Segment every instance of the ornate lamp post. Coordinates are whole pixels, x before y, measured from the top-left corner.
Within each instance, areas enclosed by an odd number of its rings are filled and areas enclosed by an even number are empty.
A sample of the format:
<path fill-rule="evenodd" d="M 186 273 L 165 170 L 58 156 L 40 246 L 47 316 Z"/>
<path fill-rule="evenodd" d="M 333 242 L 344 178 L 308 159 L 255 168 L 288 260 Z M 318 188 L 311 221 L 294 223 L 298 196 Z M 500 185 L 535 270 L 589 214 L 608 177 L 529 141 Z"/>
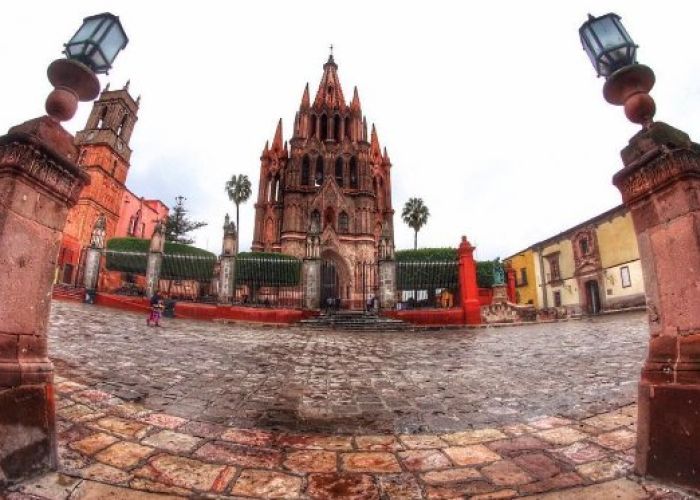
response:
<path fill-rule="evenodd" d="M 700 215 L 700 145 L 693 143 L 685 133 L 661 122 L 654 122 L 655 104 L 649 93 L 655 80 L 651 69 L 636 62 L 636 46 L 615 13 L 599 17 L 590 17 L 579 30 L 583 46 L 599 76 L 607 77 L 602 94 L 613 105 L 622 105 L 629 120 L 642 126 L 642 130 L 633 136 L 621 153 L 624 168 L 614 175 L 613 180 L 633 218 L 645 280 L 650 336 L 648 355 L 642 370 L 638 396 L 639 410 L 635 468 L 637 473 L 649 475 L 671 482 L 700 489 L 700 351 Z"/>
<path fill-rule="evenodd" d="M 8 134 L 0 137 L 0 192 L 4 193 L 0 206 L 0 275 L 4 278 L 0 291 L 0 316 L 4 325 L 0 334 L 0 491 L 6 483 L 18 481 L 57 466 L 53 366 L 48 357 L 46 332 L 50 305 L 51 287 L 62 233 L 69 208 L 76 204 L 81 190 L 89 181 L 89 176 L 76 165 L 78 153 L 73 136 L 59 124 L 74 115 L 79 101 L 90 101 L 98 95 L 101 87 L 95 73 L 107 71 L 117 54 L 128 43 L 117 17 L 110 13 L 87 18 L 66 47 L 67 59 L 56 60 L 48 67 L 48 78 L 55 88 L 46 99 L 46 115 L 10 128 Z"/>

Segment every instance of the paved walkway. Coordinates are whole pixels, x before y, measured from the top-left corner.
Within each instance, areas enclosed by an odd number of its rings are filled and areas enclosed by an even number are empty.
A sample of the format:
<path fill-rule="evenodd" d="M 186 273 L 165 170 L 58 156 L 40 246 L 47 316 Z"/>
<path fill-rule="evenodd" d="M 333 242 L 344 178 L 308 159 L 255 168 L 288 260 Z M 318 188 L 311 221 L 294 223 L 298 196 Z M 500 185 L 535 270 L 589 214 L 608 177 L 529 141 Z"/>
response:
<path fill-rule="evenodd" d="M 505 426 L 436 434 L 333 435 L 282 433 L 231 427 L 168 415 L 59 377 L 57 383 L 61 473 L 49 474 L 16 487 L 7 500 L 52 499 L 126 499 L 151 500 L 187 497 L 194 498 L 375 499 L 501 499 L 525 496 L 548 499 L 680 499 L 693 497 L 652 484 L 641 482 L 630 475 L 635 441 L 635 408 L 634 404 L 578 421 L 550 415 Z"/>
<path fill-rule="evenodd" d="M 50 350 L 58 374 L 156 410 L 184 418 L 236 427 L 295 432 L 366 433 L 448 432 L 518 422 L 549 414 L 578 419 L 635 402 L 640 367 L 646 351 L 648 331 L 644 314 L 634 313 L 554 324 L 458 331 L 377 333 L 321 332 L 289 328 L 253 327 L 181 320 L 164 321 L 164 328 L 146 328 L 144 316 L 109 309 L 64 302 L 54 302 L 50 330 Z"/>

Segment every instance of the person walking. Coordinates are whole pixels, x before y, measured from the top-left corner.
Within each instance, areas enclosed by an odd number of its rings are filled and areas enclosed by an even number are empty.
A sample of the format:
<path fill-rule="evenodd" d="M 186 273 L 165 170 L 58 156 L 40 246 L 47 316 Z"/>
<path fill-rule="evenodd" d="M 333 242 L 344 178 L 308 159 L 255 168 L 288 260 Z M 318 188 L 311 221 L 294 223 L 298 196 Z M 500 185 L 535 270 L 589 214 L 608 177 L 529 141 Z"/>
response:
<path fill-rule="evenodd" d="M 153 322 L 155 327 L 160 327 L 159 323 L 162 312 L 164 305 L 162 297 L 157 290 L 150 300 L 150 313 L 147 319 L 147 326 L 151 326 Z"/>

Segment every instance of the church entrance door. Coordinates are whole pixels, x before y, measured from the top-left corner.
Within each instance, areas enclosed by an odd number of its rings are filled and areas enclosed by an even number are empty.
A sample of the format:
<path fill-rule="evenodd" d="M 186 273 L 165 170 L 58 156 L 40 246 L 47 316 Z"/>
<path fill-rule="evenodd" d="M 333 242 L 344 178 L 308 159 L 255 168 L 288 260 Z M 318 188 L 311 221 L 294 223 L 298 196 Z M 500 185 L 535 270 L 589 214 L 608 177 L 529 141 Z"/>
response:
<path fill-rule="evenodd" d="M 328 306 L 328 298 L 335 299 L 340 296 L 339 277 L 335 262 L 331 260 L 323 260 L 321 266 L 321 305 L 322 309 Z"/>
<path fill-rule="evenodd" d="M 601 303 L 600 299 L 598 282 L 595 280 L 590 280 L 585 283 L 587 300 L 587 308 L 589 314 L 598 314 L 601 309 Z"/>

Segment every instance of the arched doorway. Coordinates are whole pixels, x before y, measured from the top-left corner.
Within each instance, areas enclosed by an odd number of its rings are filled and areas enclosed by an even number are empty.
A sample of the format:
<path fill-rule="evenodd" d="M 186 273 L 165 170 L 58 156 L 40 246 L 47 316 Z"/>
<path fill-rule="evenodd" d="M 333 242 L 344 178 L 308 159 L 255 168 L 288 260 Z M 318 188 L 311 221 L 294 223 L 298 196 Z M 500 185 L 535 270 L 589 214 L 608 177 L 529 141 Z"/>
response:
<path fill-rule="evenodd" d="M 590 280 L 585 282 L 586 297 L 587 303 L 587 312 L 590 314 L 596 314 L 600 313 L 601 309 L 601 303 L 599 291 L 599 286 L 597 280 Z"/>
<path fill-rule="evenodd" d="M 341 298 L 341 307 L 346 308 L 351 308 L 352 306 L 349 293 L 351 282 L 350 276 L 346 262 L 334 249 L 327 249 L 321 252 L 321 307 L 325 307 L 328 298 Z"/>

